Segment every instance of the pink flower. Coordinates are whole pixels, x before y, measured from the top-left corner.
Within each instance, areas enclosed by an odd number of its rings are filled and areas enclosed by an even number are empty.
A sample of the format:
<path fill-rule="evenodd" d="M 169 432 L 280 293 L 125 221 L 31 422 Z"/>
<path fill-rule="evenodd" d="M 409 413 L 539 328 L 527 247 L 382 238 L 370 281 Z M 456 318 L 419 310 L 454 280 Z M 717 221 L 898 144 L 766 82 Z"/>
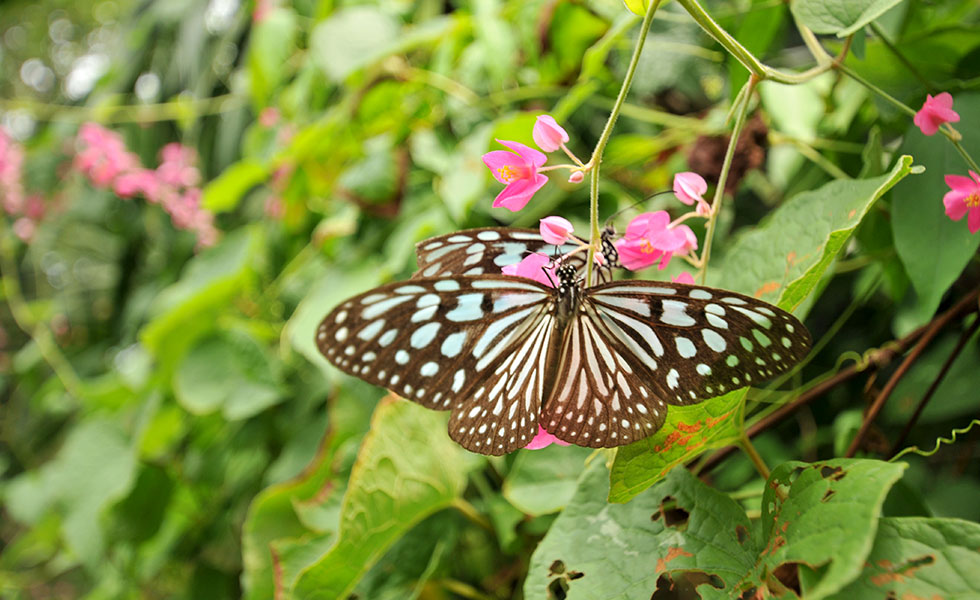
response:
<path fill-rule="evenodd" d="M 533 141 L 545 152 L 552 152 L 557 150 L 565 143 L 569 142 L 569 137 L 566 131 L 556 122 L 554 118 L 548 115 L 541 115 L 537 117 L 532 132 Z"/>
<path fill-rule="evenodd" d="M 93 123 L 85 123 L 79 129 L 78 138 L 81 149 L 76 155 L 74 163 L 76 168 L 89 178 L 93 185 L 104 188 L 109 186 L 118 175 L 135 168 L 139 168 L 139 160 L 137 156 L 127 150 L 124 142 L 119 134 Z"/>
<path fill-rule="evenodd" d="M 512 151 L 492 151 L 483 155 L 483 160 L 498 181 L 507 185 L 494 200 L 493 207 L 504 207 L 515 212 L 521 210 L 528 202 L 536 191 L 540 189 L 549 179 L 536 171 L 547 161 L 546 155 L 525 145 L 516 142 L 496 140 L 507 147 Z"/>
<path fill-rule="evenodd" d="M 4 129 L 0 127 L 0 196 L 3 200 L 3 209 L 9 214 L 13 215 L 18 214 L 22 211 L 24 202 L 24 192 L 21 178 L 24 155 L 22 147 L 7 134 Z"/>
<path fill-rule="evenodd" d="M 160 184 L 154 170 L 139 168 L 118 176 L 113 183 L 113 189 L 118 196 L 125 198 L 129 198 L 139 195 L 143 195 L 149 202 L 154 203 L 159 202 L 160 192 Z"/>
<path fill-rule="evenodd" d="M 165 145 L 161 150 L 161 163 L 155 171 L 160 182 L 177 187 L 191 187 L 197 185 L 200 181 L 200 173 L 194 164 L 196 160 L 196 153 L 194 149 L 175 142 Z"/>
<path fill-rule="evenodd" d="M 671 280 L 672 282 L 677 283 L 692 285 L 696 282 L 693 277 L 689 272 L 685 271 L 674 277 Z"/>
<path fill-rule="evenodd" d="M 678 200 L 687 205 L 692 205 L 697 203 L 697 211 L 700 216 L 707 216 L 710 212 L 710 207 L 703 198 L 703 194 L 707 191 L 707 183 L 701 176 L 693 172 L 683 172 L 675 175 L 673 183 L 673 191 Z"/>
<path fill-rule="evenodd" d="M 955 175 L 945 175 L 945 181 L 951 190 L 945 194 L 943 199 L 946 214 L 954 221 L 958 221 L 968 214 L 967 224 L 971 233 L 976 233 L 980 228 L 980 177 L 976 172 L 969 170 L 970 177 Z"/>
<path fill-rule="evenodd" d="M 266 107 L 259 113 L 258 122 L 262 127 L 269 128 L 275 125 L 280 120 L 280 113 L 278 109 L 274 107 Z"/>
<path fill-rule="evenodd" d="M 660 262 L 659 269 L 665 269 L 674 253 L 684 254 L 697 248 L 697 238 L 689 227 L 682 225 L 670 228 L 670 217 L 666 211 L 659 211 L 652 213 L 644 213 L 633 219 L 627 227 L 625 235 L 615 243 L 621 261 L 625 267 L 631 270 L 638 270 Z"/>
<path fill-rule="evenodd" d="M 581 183 L 584 179 L 584 173 L 581 171 L 573 171 L 568 178 L 568 182 L 574 184 Z"/>
<path fill-rule="evenodd" d="M 13 230 L 16 236 L 24 242 L 30 242 L 33 237 L 36 230 L 36 223 L 27 217 L 21 217 L 16 220 L 13 225 Z"/>
<path fill-rule="evenodd" d="M 961 118 L 952 108 L 954 98 L 947 92 L 943 92 L 934 97 L 929 94 L 922 107 L 916 114 L 913 120 L 914 124 L 919 127 L 923 134 L 930 136 L 935 134 L 943 123 L 950 122 L 958 122 Z"/>
<path fill-rule="evenodd" d="M 561 446 L 568 446 L 570 444 L 561 440 L 549 433 L 539 425 L 538 432 L 528 445 L 525 446 L 524 449 L 533 450 L 541 449 L 553 444 L 557 444 Z"/>
<path fill-rule="evenodd" d="M 573 226 L 568 220 L 558 216 L 550 216 L 540 220 L 540 232 L 543 240 L 548 243 L 558 246 L 564 244 L 569 238 L 573 231 Z"/>
<path fill-rule="evenodd" d="M 551 265 L 552 261 L 548 256 L 540 253 L 534 253 L 525 257 L 520 263 L 509 265 L 502 267 L 502 271 L 504 274 L 531 279 L 550 287 L 553 287 L 553 281 L 558 280 L 555 271 L 556 265 Z M 551 279 L 547 276 L 551 274 Z"/>

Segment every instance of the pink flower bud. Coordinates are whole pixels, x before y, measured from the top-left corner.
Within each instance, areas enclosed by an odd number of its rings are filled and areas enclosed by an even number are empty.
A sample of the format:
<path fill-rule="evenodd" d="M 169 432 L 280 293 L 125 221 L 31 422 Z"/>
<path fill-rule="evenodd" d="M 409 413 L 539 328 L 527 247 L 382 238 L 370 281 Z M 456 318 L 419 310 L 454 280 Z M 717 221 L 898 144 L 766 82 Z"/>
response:
<path fill-rule="evenodd" d="M 533 140 L 540 148 L 546 152 L 552 152 L 558 150 L 562 144 L 569 141 L 569 137 L 566 131 L 556 122 L 554 118 L 548 115 L 542 115 L 537 117 L 532 133 Z"/>
<path fill-rule="evenodd" d="M 688 172 L 675 174 L 673 185 L 673 190 L 676 197 L 683 203 L 687 205 L 692 205 L 696 202 L 704 202 L 702 196 L 707 190 L 707 183 L 698 173 Z"/>
<path fill-rule="evenodd" d="M 952 110 L 953 98 L 948 92 L 943 92 L 934 97 L 929 94 L 922 107 L 916 114 L 913 120 L 914 124 L 919 127 L 923 134 L 930 136 L 935 134 L 943 123 L 950 122 L 958 122 L 960 118 L 959 114 Z"/>
<path fill-rule="evenodd" d="M 581 171 L 573 171 L 569 177 L 568 182 L 575 184 L 581 183 L 584 179 L 584 173 Z"/>
<path fill-rule="evenodd" d="M 535 436 L 524 448 L 531 450 L 535 450 L 544 448 L 552 444 L 557 444 L 561 446 L 568 446 L 569 442 L 564 442 L 548 432 L 539 425 L 538 433 Z"/>
<path fill-rule="evenodd" d="M 710 217 L 711 213 L 711 206 L 705 201 L 698 201 L 696 209 L 696 213 L 700 216 L 705 218 Z"/>
<path fill-rule="evenodd" d="M 550 216 L 540 220 L 540 232 L 543 240 L 550 244 L 561 245 L 565 243 L 569 238 L 573 231 L 573 226 L 568 220 L 558 216 Z"/>
<path fill-rule="evenodd" d="M 677 283 L 692 285 L 696 282 L 693 277 L 689 272 L 685 271 L 674 277 L 671 280 L 672 282 Z"/>

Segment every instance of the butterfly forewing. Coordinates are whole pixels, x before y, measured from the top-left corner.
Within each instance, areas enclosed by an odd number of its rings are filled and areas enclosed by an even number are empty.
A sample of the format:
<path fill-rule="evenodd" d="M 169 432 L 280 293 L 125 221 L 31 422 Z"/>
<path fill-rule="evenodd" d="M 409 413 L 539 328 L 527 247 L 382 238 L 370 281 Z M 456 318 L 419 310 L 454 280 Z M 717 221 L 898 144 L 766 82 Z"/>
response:
<path fill-rule="evenodd" d="M 421 279 L 385 285 L 350 299 L 333 310 L 320 324 L 316 337 L 319 350 L 341 370 L 383 387 L 429 408 L 452 411 L 450 435 L 465 448 L 487 454 L 502 454 L 526 445 L 537 431 L 537 418 L 550 366 L 555 364 L 557 338 L 552 308 L 553 290 L 534 281 L 507 276 L 479 278 Z"/>
<path fill-rule="evenodd" d="M 502 267 L 518 263 L 530 253 L 539 253 L 556 257 L 570 252 L 584 243 L 576 238 L 577 243 L 570 243 L 557 247 L 544 241 L 539 232 L 531 229 L 509 228 L 478 228 L 459 231 L 455 233 L 427 239 L 415 245 L 418 269 L 414 277 L 419 278 L 445 277 L 455 275 L 475 276 L 487 274 L 500 274 Z M 585 253 L 579 252 L 568 258 L 569 263 L 579 268 L 584 265 Z"/>
<path fill-rule="evenodd" d="M 660 392 L 665 402 L 677 405 L 691 404 L 769 379 L 787 371 L 808 353 L 810 345 L 809 333 L 796 318 L 781 309 L 754 298 L 719 289 L 662 282 L 622 281 L 597 286 L 587 290 L 585 310 L 593 309 L 609 338 L 627 347 L 636 364 L 637 373 Z"/>

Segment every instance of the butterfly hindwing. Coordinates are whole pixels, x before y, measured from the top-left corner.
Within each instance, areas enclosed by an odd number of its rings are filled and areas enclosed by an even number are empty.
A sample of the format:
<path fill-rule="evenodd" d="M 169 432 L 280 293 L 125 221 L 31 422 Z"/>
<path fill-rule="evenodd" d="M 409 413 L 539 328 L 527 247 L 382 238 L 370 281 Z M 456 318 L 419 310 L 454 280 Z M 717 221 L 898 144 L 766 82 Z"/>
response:
<path fill-rule="evenodd" d="M 662 391 L 664 402 L 677 405 L 693 404 L 737 389 L 762 382 L 787 371 L 806 356 L 810 346 L 809 334 L 800 322 L 789 313 L 762 301 L 726 290 L 664 282 L 638 281 L 620 281 L 589 288 L 585 303 L 591 303 L 610 336 L 628 347 L 640 371 L 645 371 L 650 386 Z"/>

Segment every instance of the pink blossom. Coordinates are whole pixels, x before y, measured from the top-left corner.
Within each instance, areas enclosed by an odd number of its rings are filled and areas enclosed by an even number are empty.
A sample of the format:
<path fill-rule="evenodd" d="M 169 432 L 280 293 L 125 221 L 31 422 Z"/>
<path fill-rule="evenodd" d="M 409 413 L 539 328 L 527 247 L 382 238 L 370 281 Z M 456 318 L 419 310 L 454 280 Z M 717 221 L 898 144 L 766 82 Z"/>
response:
<path fill-rule="evenodd" d="M 547 159 L 546 155 L 539 151 L 517 142 L 496 140 L 507 147 L 512 151 L 492 151 L 483 155 L 483 160 L 495 178 L 506 186 L 494 200 L 493 207 L 504 207 L 515 212 L 521 210 L 538 190 L 548 181 L 547 177 L 537 172 Z"/>
<path fill-rule="evenodd" d="M 568 446 L 570 444 L 559 439 L 545 430 L 544 428 L 539 425 L 538 428 L 538 432 L 528 445 L 525 446 L 524 449 L 535 450 L 544 448 L 552 444 L 556 444 L 562 446 Z"/>
<path fill-rule="evenodd" d="M 546 152 L 552 152 L 557 150 L 565 143 L 569 142 L 569 137 L 566 131 L 549 115 L 540 115 L 537 118 L 533 127 L 532 134 L 533 140 L 540 148 Z"/>
<path fill-rule="evenodd" d="M 693 285 L 695 282 L 694 278 L 689 272 L 685 271 L 674 277 L 670 280 L 675 283 Z"/>
<path fill-rule="evenodd" d="M 544 241 L 550 244 L 556 245 L 562 245 L 568 240 L 573 231 L 573 225 L 566 219 L 559 216 L 550 216 L 540 220 L 540 233 Z"/>
<path fill-rule="evenodd" d="M 943 199 L 946 214 L 954 221 L 960 221 L 966 214 L 968 227 L 971 233 L 976 233 L 980 228 L 980 177 L 976 172 L 969 170 L 970 177 L 955 175 L 945 175 L 945 181 L 951 190 L 945 194 Z"/>
<path fill-rule="evenodd" d="M 16 236 L 24 242 L 30 242 L 33 237 L 36 230 L 36 223 L 32 220 L 26 217 L 20 217 L 13 224 L 13 230 Z"/>
<path fill-rule="evenodd" d="M 189 187 L 197 185 L 200 181 L 200 173 L 194 164 L 196 160 L 196 153 L 194 149 L 175 142 L 165 145 L 161 151 L 161 163 L 155 171 L 160 182 L 178 187 Z"/>
<path fill-rule="evenodd" d="M 269 128 L 274 126 L 280 120 L 280 113 L 278 109 L 274 107 L 266 107 L 259 113 L 258 122 L 262 127 Z"/>
<path fill-rule="evenodd" d="M 532 253 L 525 257 L 520 263 L 509 265 L 502 267 L 503 274 L 532 279 L 549 287 L 553 287 L 553 281 L 558 280 L 555 271 L 556 265 L 551 265 L 552 261 L 547 255 L 539 253 Z M 551 279 L 547 276 L 550 275 Z"/>
<path fill-rule="evenodd" d="M 8 135 L 4 129 L 0 127 L 0 196 L 3 200 L 3 208 L 10 215 L 18 214 L 23 210 L 24 192 L 21 178 L 24 155 L 22 147 Z"/>
<path fill-rule="evenodd" d="M 697 203 L 697 213 L 701 216 L 708 216 L 710 213 L 710 207 L 703 197 L 703 195 L 707 190 L 707 184 L 703 177 L 696 173 L 692 172 L 683 172 L 675 175 L 673 182 L 673 191 L 676 198 L 686 205 L 692 205 Z"/>
<path fill-rule="evenodd" d="M 631 270 L 638 270 L 659 262 L 659 269 L 665 269 L 674 253 L 684 254 L 697 248 L 697 239 L 692 230 L 683 224 L 670 228 L 670 217 L 666 211 L 659 211 L 652 213 L 644 213 L 633 219 L 627 227 L 625 235 L 615 243 L 621 261 L 625 267 Z"/>
<path fill-rule="evenodd" d="M 85 175 L 96 187 L 107 188 L 118 175 L 129 170 L 139 167 L 139 160 L 136 155 L 128 151 L 120 135 L 93 123 L 85 123 L 79 129 L 78 138 L 81 148 L 75 157 L 74 166 Z"/>
<path fill-rule="evenodd" d="M 582 182 L 584 179 L 584 173 L 581 171 L 575 171 L 570 174 L 568 181 L 570 183 L 577 184 Z"/>
<path fill-rule="evenodd" d="M 915 115 L 913 121 L 915 125 L 919 127 L 923 134 L 930 136 L 935 134 L 943 123 L 950 122 L 958 122 L 961 118 L 952 108 L 954 98 L 947 92 L 943 92 L 934 97 L 927 94 L 927 98 L 922 107 Z"/>
<path fill-rule="evenodd" d="M 149 202 L 154 203 L 158 202 L 160 198 L 160 191 L 161 185 L 154 170 L 138 168 L 118 176 L 113 183 L 113 189 L 116 194 L 124 198 L 130 198 L 139 195 L 144 196 Z"/>

